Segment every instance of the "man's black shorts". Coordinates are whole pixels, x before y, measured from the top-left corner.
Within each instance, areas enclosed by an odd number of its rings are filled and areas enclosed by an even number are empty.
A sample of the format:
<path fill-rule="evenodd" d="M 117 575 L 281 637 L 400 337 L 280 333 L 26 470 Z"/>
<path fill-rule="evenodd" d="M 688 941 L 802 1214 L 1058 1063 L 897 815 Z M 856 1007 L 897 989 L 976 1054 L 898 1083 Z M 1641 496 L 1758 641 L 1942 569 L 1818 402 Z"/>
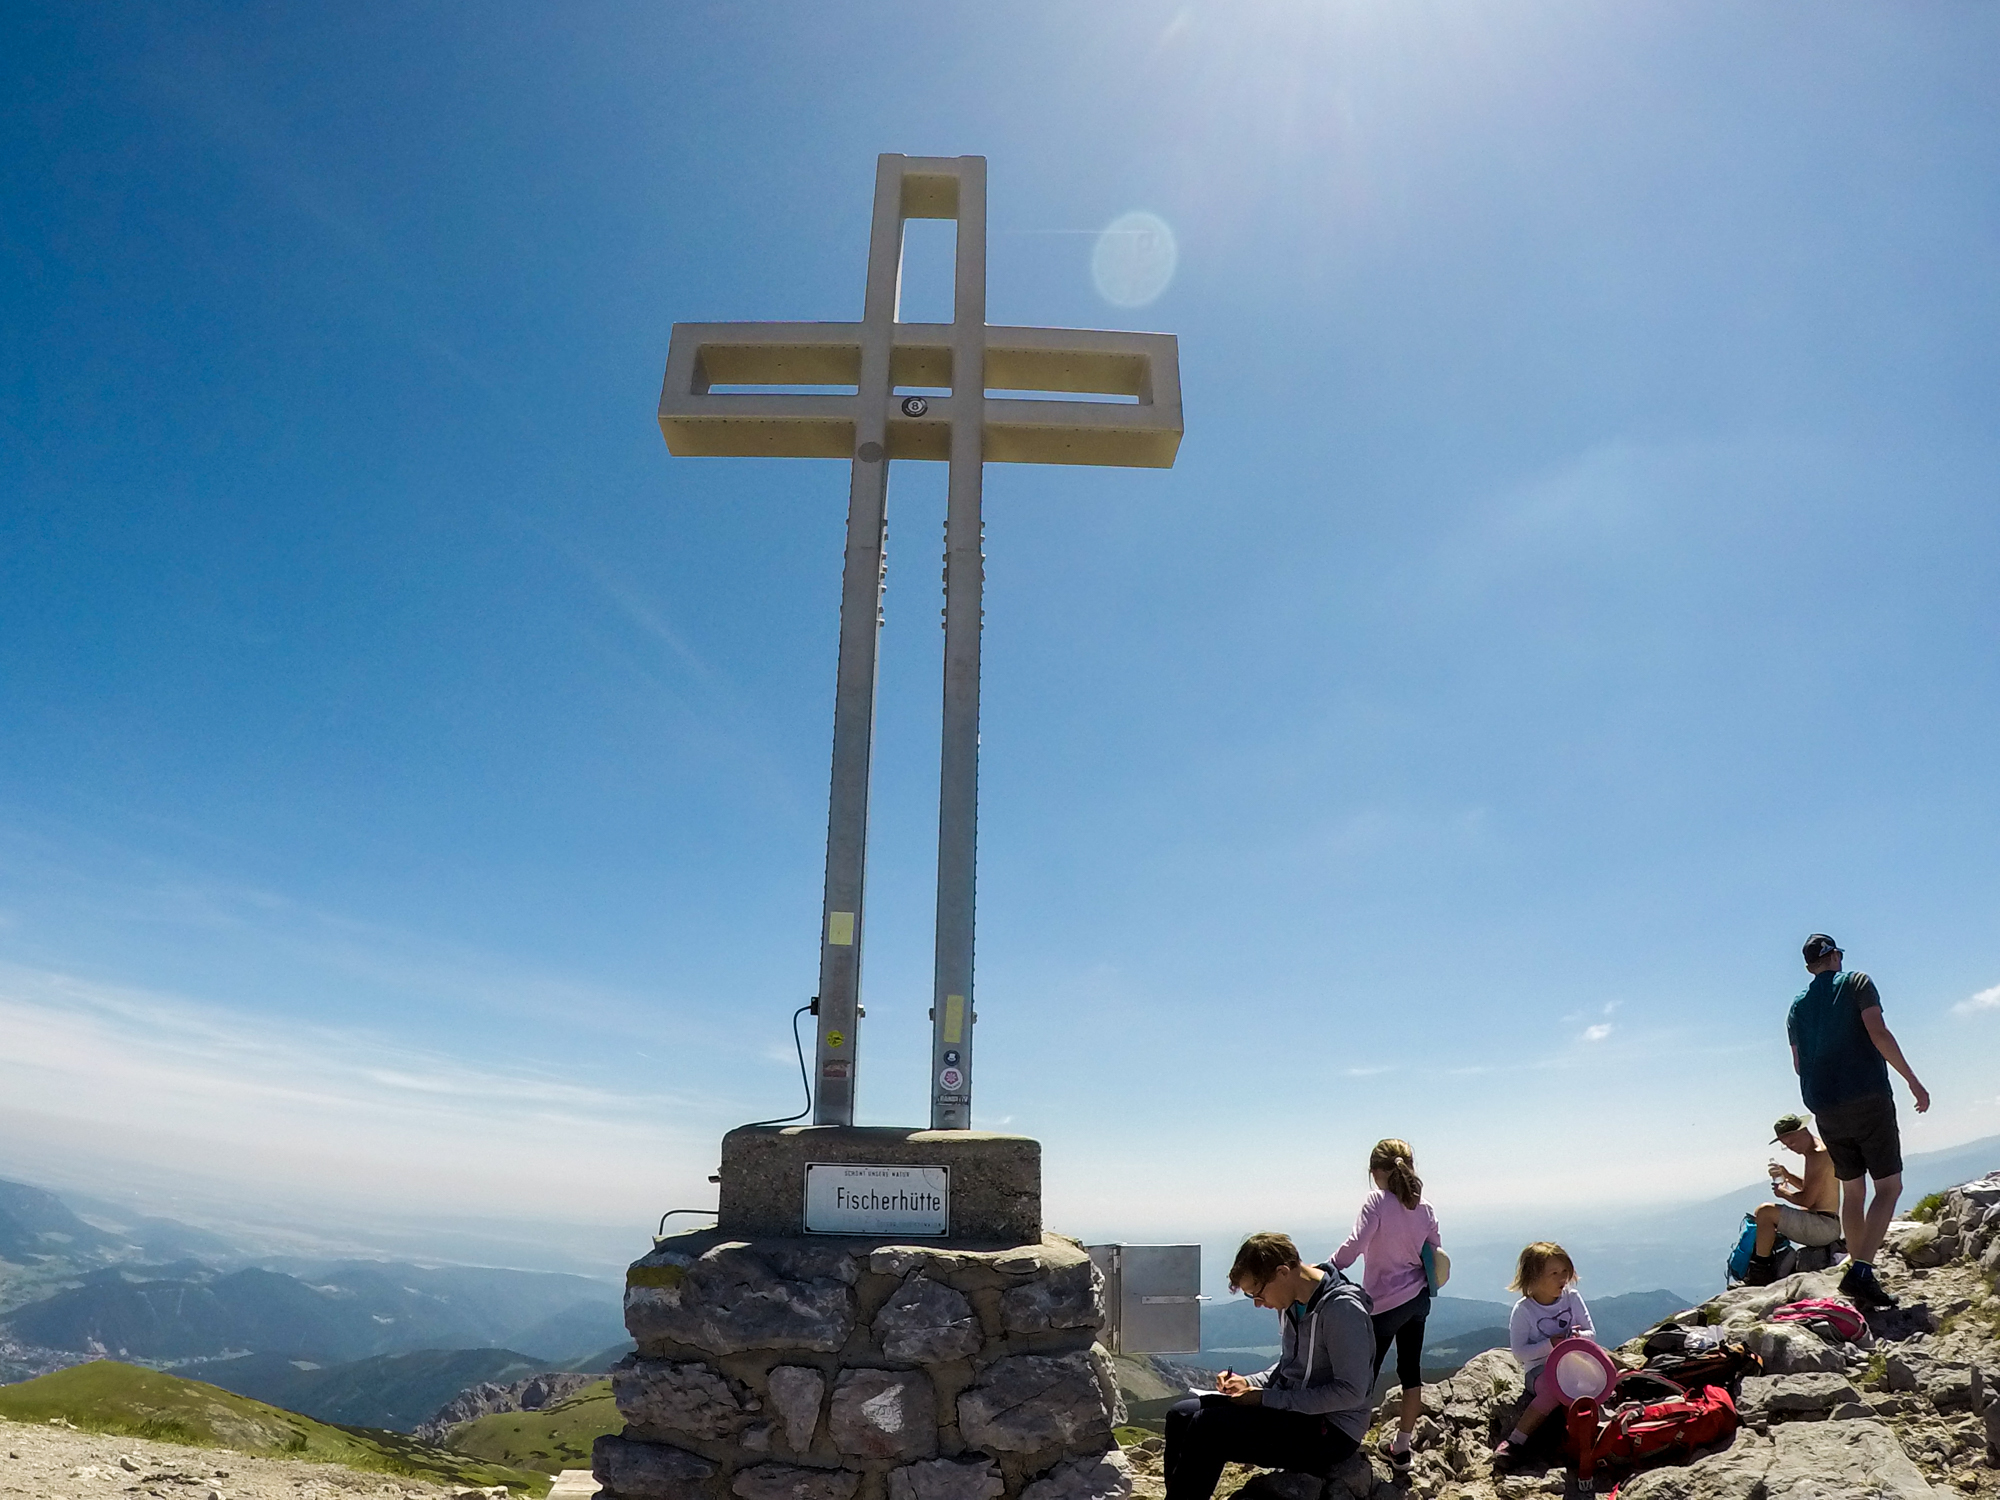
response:
<path fill-rule="evenodd" d="M 1822 1142 L 1831 1156 L 1837 1180 L 1850 1181 L 1866 1175 L 1877 1180 L 1901 1174 L 1903 1165 L 1894 1096 L 1886 1093 L 1868 1095 L 1814 1112 Z"/>

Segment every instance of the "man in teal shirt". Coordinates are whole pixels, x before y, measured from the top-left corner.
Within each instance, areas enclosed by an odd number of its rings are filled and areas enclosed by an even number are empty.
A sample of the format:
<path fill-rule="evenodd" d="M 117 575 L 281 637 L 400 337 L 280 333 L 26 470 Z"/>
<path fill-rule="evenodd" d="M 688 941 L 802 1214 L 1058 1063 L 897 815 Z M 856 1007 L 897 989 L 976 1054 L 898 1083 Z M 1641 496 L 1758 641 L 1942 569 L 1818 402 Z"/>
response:
<path fill-rule="evenodd" d="M 1788 1017 L 1788 1032 L 1805 1105 L 1813 1112 L 1840 1185 L 1842 1226 L 1851 1257 L 1839 1289 L 1862 1306 L 1893 1307 L 1897 1303 L 1879 1284 L 1873 1262 L 1892 1219 L 1901 1186 L 1902 1161 L 1898 1123 L 1888 1070 L 1891 1066 L 1908 1082 L 1919 1114 L 1928 1110 L 1930 1099 L 1882 1019 L 1881 1001 L 1874 982 L 1864 972 L 1844 970 L 1844 953 L 1830 936 L 1817 932 L 1807 939 L 1802 952 L 1812 981 L 1793 1001 Z M 1873 1202 L 1867 1201 L 1867 1180 L 1874 1179 Z"/>

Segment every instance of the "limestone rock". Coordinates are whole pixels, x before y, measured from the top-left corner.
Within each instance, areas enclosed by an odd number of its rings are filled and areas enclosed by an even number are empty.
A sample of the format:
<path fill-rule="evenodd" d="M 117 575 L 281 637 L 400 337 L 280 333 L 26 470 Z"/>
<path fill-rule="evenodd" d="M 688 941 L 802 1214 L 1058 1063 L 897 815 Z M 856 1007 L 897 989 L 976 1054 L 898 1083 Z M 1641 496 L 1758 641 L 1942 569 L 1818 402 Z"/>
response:
<path fill-rule="evenodd" d="M 1745 1420 L 1754 1421 L 1771 1417 L 1784 1417 L 1827 1413 L 1843 1403 L 1860 1401 L 1859 1393 L 1844 1375 L 1830 1373 L 1812 1373 L 1784 1376 L 1753 1376 L 1744 1378 L 1738 1407 Z"/>
<path fill-rule="evenodd" d="M 1905 1453 L 1890 1427 L 1872 1420 L 1840 1423 L 1793 1423 L 1775 1430 L 1774 1455 L 1764 1477 L 1764 1500 L 1820 1500 L 1840 1496 L 1866 1497 L 1870 1500 L 1930 1500 L 1936 1493 Z"/>
<path fill-rule="evenodd" d="M 1982 1382 L 1977 1368 L 1947 1366 L 1933 1364 L 1923 1383 L 1923 1393 L 1939 1411 L 1959 1409 L 1977 1410 L 1980 1400 Z"/>
<path fill-rule="evenodd" d="M 891 1471 L 888 1477 L 888 1500 L 997 1500 L 1005 1491 L 1005 1482 L 994 1462 L 989 1459 L 963 1462 L 946 1459 L 936 1459 L 911 1464 Z"/>
<path fill-rule="evenodd" d="M 1752 1431 L 1741 1429 L 1728 1447 L 1684 1467 L 1675 1466 L 1652 1468 L 1635 1475 L 1620 1487 L 1621 1500 L 1762 1500 L 1766 1475 L 1777 1452 L 1774 1443 Z"/>
<path fill-rule="evenodd" d="M 1385 1462 L 1377 1460 L 1364 1452 L 1358 1452 L 1335 1467 L 1328 1478 L 1326 1490 L 1327 1500 L 1368 1500 L 1374 1496 L 1386 1494 L 1400 1497 L 1400 1487 L 1393 1482 L 1392 1473 Z"/>
<path fill-rule="evenodd" d="M 632 1359 L 613 1372 L 613 1389 L 619 1411 L 630 1425 L 647 1434 L 679 1434 L 706 1439 L 722 1438 L 744 1427 L 758 1406 L 754 1399 L 740 1401 L 727 1381 L 708 1364 L 698 1361 L 679 1362 L 642 1359 Z"/>
<path fill-rule="evenodd" d="M 738 1440 L 744 1450 L 750 1453 L 761 1455 L 768 1452 L 775 1429 L 771 1422 L 759 1422 L 743 1430 L 739 1436 Z"/>
<path fill-rule="evenodd" d="M 1475 1356 L 1446 1382 L 1424 1387 L 1424 1407 L 1428 1413 L 1436 1400 L 1436 1414 L 1447 1427 L 1473 1433 L 1475 1443 L 1489 1447 L 1510 1428 L 1525 1395 L 1524 1373 L 1517 1359 L 1507 1349 L 1494 1349 Z"/>
<path fill-rule="evenodd" d="M 1255 1475 L 1238 1490 L 1232 1500 L 1279 1500 L 1322 1500 L 1328 1489 L 1327 1481 L 1319 1476 L 1297 1471 L 1266 1471 Z M 1022 1500 L 1030 1500 L 1025 1492 Z"/>
<path fill-rule="evenodd" d="M 970 1446 L 1000 1452 L 1032 1452 L 1052 1446 L 1108 1436 L 1113 1417 L 1094 1359 L 1084 1352 L 1055 1356 L 1019 1355 L 996 1360 L 957 1400 L 958 1425 L 965 1440 Z"/>
<path fill-rule="evenodd" d="M 544 1372 L 507 1384 L 481 1382 L 463 1390 L 425 1421 L 412 1429 L 411 1435 L 428 1446 L 444 1447 L 452 1428 L 490 1414 L 541 1410 L 569 1397 L 603 1378 L 601 1374 L 554 1371 Z"/>
<path fill-rule="evenodd" d="M 1927 1334 L 1937 1331 L 1938 1320 L 1926 1302 L 1906 1303 L 1898 1307 L 1886 1309 L 1866 1309 L 1864 1313 L 1871 1332 L 1875 1338 L 1897 1342 L 1906 1340 L 1917 1334 Z"/>
<path fill-rule="evenodd" d="M 909 1460 L 937 1456 L 936 1394 L 928 1374 L 857 1368 L 839 1373 L 830 1409 L 829 1427 L 836 1449 L 843 1454 L 864 1458 Z"/>
<path fill-rule="evenodd" d="M 1132 1476 L 1124 1454 L 1115 1448 L 1101 1454 L 1060 1463 L 1022 1491 L 1021 1500 L 1126 1500 L 1132 1489 Z M 1316 1494 L 1302 1500 L 1317 1500 Z"/>
<path fill-rule="evenodd" d="M 753 1250 L 748 1244 L 730 1241 L 715 1245 L 696 1257 L 667 1246 L 640 1260 L 628 1272 L 624 1307 L 628 1331 L 643 1345 L 650 1341 L 672 1341 L 719 1355 L 756 1348 L 834 1351 L 843 1346 L 856 1320 L 852 1285 L 858 1274 L 852 1255 L 816 1247 Z"/>
<path fill-rule="evenodd" d="M 1033 1333 L 1072 1328 L 1099 1328 L 1103 1325 L 1102 1273 L 1087 1259 L 1056 1269 L 1040 1279 L 1004 1292 L 1001 1302 L 1003 1328 L 1010 1333 Z"/>
<path fill-rule="evenodd" d="M 821 1403 L 826 1389 L 826 1376 L 818 1369 L 799 1366 L 778 1366 L 771 1370 L 766 1384 L 771 1405 L 783 1424 L 787 1443 L 795 1453 L 805 1453 L 809 1448 L 818 1423 Z"/>
<path fill-rule="evenodd" d="M 602 1487 L 623 1500 L 700 1500 L 711 1493 L 707 1482 L 716 1474 L 716 1465 L 692 1453 L 668 1445 L 635 1441 L 613 1435 L 597 1437 L 593 1449 L 592 1471 Z"/>
<path fill-rule="evenodd" d="M 783 1464 L 770 1463 L 740 1470 L 731 1481 L 730 1491 L 742 1500 L 853 1500 L 862 1476 L 855 1471 L 816 1469 Z"/>
<path fill-rule="evenodd" d="M 1094 1369 L 1105 1408 L 1108 1424 L 1114 1428 L 1128 1421 L 1128 1413 L 1123 1392 L 1119 1384 L 1116 1367 L 1108 1351 L 1100 1344 L 1093 1343 L 1087 1355 Z"/>
<path fill-rule="evenodd" d="M 1942 1237 L 1939 1227 L 1932 1223 L 1915 1225 L 1897 1234 L 1890 1239 L 1888 1247 L 1900 1254 L 1909 1265 L 1921 1267 L 1936 1267 L 1949 1258 L 1940 1244 Z"/>
<path fill-rule="evenodd" d="M 1755 1323 L 1743 1333 L 1743 1343 L 1763 1361 L 1764 1369 L 1772 1375 L 1843 1371 L 1846 1367 L 1845 1350 L 1830 1344 L 1804 1325 Z"/>
<path fill-rule="evenodd" d="M 969 1357 L 980 1349 L 985 1340 L 977 1317 L 964 1294 L 914 1271 L 888 1300 L 874 1318 L 873 1331 L 885 1355 L 891 1359 L 931 1364 Z"/>
<path fill-rule="evenodd" d="M 1712 1321 L 1724 1327 L 1732 1339 L 1744 1339 L 1751 1325 L 1762 1322 L 1769 1312 L 1787 1303 L 1810 1298 L 1841 1298 L 1835 1276 L 1821 1272 L 1801 1272 L 1764 1287 L 1738 1287 L 1720 1295 L 1703 1306 Z"/>

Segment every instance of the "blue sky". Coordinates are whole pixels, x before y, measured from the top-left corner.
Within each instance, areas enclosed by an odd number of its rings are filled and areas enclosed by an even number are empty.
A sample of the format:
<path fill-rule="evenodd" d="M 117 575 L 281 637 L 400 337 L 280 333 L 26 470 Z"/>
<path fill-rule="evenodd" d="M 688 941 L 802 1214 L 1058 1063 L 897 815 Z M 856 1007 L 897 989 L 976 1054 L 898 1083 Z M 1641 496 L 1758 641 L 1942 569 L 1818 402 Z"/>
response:
<path fill-rule="evenodd" d="M 1781 1026 L 1808 930 L 1840 935 L 1938 1099 L 1912 1149 L 2000 1133 L 2000 792 L 1994 555 L 2000 547 L 2000 14 L 1972 5 L 1105 3 L 1086 6 L 20 7 L 5 12 L 0 74 L 0 1169 L 21 1177 L 310 1201 L 350 1214 L 519 1215 L 642 1233 L 660 1208 L 702 1202 L 723 1130 L 797 1107 L 787 1016 L 814 987 L 845 466 L 669 458 L 652 418 L 672 322 L 858 317 L 875 153 L 987 155 L 993 322 L 1156 329 L 1179 335 L 1188 433 L 1173 471 L 989 469 L 977 1120 L 1045 1141 L 1051 1223 L 1083 1234 L 1174 1238 L 1345 1219 L 1374 1138 L 1410 1137 L 1443 1215 L 1532 1217 L 1535 1206 L 1699 1196 L 1760 1175 L 1769 1118 L 1794 1101 Z M 860 1103 L 868 1122 L 923 1118 L 934 844 L 941 468 L 893 472 Z M 1095 233 L 1134 210 L 1172 226 L 1179 269 L 1148 307 L 1109 305 L 1089 275 Z"/>

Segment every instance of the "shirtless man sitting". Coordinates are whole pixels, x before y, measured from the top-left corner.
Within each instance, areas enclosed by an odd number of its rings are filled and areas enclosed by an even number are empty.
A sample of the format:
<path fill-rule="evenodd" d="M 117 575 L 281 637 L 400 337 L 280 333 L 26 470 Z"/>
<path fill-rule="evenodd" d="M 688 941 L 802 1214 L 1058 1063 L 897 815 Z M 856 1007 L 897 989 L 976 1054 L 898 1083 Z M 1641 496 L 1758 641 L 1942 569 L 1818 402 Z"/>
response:
<path fill-rule="evenodd" d="M 1755 1211 L 1757 1234 L 1745 1281 L 1747 1285 L 1767 1285 L 1776 1279 L 1773 1258 L 1776 1236 L 1781 1234 L 1796 1245 L 1815 1247 L 1828 1245 L 1841 1237 L 1840 1190 L 1831 1155 L 1797 1113 L 1783 1115 L 1774 1123 L 1774 1142 L 1803 1157 L 1804 1174 L 1795 1174 L 1775 1162 L 1771 1164 L 1772 1191 L 1785 1202 L 1766 1202 Z"/>

